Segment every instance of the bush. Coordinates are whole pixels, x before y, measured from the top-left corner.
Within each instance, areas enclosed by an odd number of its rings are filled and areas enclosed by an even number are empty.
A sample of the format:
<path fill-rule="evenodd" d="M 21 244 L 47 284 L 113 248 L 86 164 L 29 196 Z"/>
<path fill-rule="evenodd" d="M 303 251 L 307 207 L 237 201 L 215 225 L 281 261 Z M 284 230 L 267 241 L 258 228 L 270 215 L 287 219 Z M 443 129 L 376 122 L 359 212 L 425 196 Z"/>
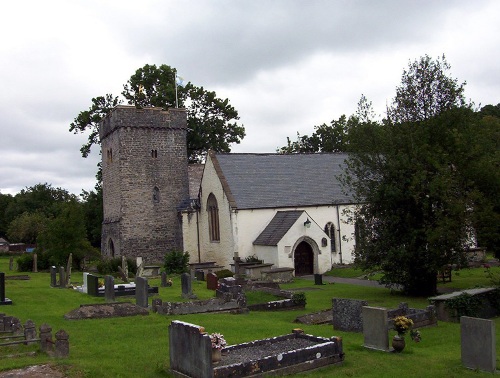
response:
<path fill-rule="evenodd" d="M 295 303 L 293 304 L 306 306 L 306 294 L 303 292 L 299 292 L 294 294 L 293 295 L 291 299 Z"/>
<path fill-rule="evenodd" d="M 217 275 L 218 279 L 226 278 L 228 277 L 232 277 L 234 276 L 233 272 L 227 269 L 223 269 L 214 273 Z"/>
<path fill-rule="evenodd" d="M 104 258 L 99 261 L 96 266 L 98 271 L 101 275 L 108 274 L 115 274 L 119 272 L 119 268 L 122 264 L 122 259 L 119 257 L 115 257 L 113 258 Z M 129 273 L 135 274 L 137 271 L 137 267 L 136 262 L 131 258 L 126 259 Z"/>
<path fill-rule="evenodd" d="M 189 271 L 188 264 L 189 266 L 189 253 L 187 252 L 183 253 L 182 251 L 172 250 L 165 255 L 164 266 L 165 270 L 167 274 L 179 274 L 184 273 Z"/>
<path fill-rule="evenodd" d="M 33 253 L 25 253 L 17 258 L 17 270 L 20 272 L 31 272 L 33 269 Z M 37 254 L 37 270 L 48 270 L 50 266 L 49 256 L 45 253 Z"/>
<path fill-rule="evenodd" d="M 250 263 L 262 264 L 263 262 L 263 261 L 259 259 L 254 255 L 252 255 L 245 258 L 245 262 Z"/>

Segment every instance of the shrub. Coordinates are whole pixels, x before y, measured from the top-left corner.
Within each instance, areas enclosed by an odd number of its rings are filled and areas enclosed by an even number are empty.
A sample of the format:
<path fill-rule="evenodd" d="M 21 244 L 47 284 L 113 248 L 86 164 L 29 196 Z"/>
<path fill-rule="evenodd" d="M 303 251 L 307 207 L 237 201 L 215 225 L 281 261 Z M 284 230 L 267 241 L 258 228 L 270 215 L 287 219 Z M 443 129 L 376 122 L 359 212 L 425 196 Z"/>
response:
<path fill-rule="evenodd" d="M 122 264 L 122 260 L 119 256 L 114 258 L 104 258 L 99 261 L 96 265 L 98 272 L 103 275 L 106 274 L 114 274 L 119 272 L 119 268 Z M 137 267 L 136 262 L 132 259 L 126 259 L 127 263 L 128 271 L 134 274 L 137 272 Z"/>
<path fill-rule="evenodd" d="M 226 278 L 228 277 L 232 277 L 234 276 L 233 272 L 227 269 L 223 269 L 214 273 L 217 275 L 218 279 Z"/>
<path fill-rule="evenodd" d="M 17 270 L 21 272 L 29 272 L 33 270 L 33 253 L 25 253 L 17 258 Z M 38 253 L 37 256 L 37 270 L 48 270 L 50 266 L 49 256 L 44 253 Z"/>
<path fill-rule="evenodd" d="M 250 263 L 254 263 L 261 264 L 264 262 L 258 258 L 254 255 L 252 255 L 245 258 L 245 262 Z"/>
<path fill-rule="evenodd" d="M 306 306 L 306 294 L 303 292 L 297 292 L 299 293 L 294 293 L 291 299 L 295 303 L 293 304 Z"/>
<path fill-rule="evenodd" d="M 189 253 L 176 250 L 172 250 L 165 255 L 164 266 L 165 270 L 167 274 L 180 274 L 189 271 L 188 267 L 189 261 Z"/>

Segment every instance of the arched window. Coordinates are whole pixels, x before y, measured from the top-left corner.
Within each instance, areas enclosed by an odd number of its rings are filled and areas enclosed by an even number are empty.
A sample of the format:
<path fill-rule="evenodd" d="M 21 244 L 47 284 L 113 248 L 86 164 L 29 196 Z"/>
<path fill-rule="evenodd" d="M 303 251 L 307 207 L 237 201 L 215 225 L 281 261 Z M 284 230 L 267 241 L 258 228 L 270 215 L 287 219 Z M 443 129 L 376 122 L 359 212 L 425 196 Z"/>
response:
<path fill-rule="evenodd" d="M 324 230 L 326 234 L 330 237 L 331 241 L 331 250 L 332 252 L 336 252 L 336 230 L 334 225 L 332 222 L 328 222 L 325 226 Z"/>
<path fill-rule="evenodd" d="M 217 201 L 214 195 L 212 193 L 208 196 L 207 205 L 208 219 L 209 225 L 209 229 L 210 241 L 214 242 L 215 241 L 220 241 L 220 232 L 219 223 L 218 206 Z"/>

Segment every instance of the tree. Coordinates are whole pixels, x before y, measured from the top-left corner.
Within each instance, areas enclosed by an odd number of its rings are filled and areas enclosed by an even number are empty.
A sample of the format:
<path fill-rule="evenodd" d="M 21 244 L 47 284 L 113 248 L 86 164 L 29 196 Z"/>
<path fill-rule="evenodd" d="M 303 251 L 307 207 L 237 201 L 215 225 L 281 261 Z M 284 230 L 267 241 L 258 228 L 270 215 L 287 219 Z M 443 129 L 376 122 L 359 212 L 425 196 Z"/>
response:
<path fill-rule="evenodd" d="M 45 229 L 39 236 L 37 240 L 37 252 L 41 252 L 47 255 L 51 264 L 56 265 L 65 264 L 71 252 L 74 265 L 78 267 L 85 256 L 97 256 L 98 252 L 92 247 L 86 237 L 86 232 L 82 206 L 75 200 L 60 205 L 60 212 L 58 216 L 49 221 Z"/>
<path fill-rule="evenodd" d="M 12 219 L 13 218 L 7 217 L 7 209 L 12 202 L 14 201 L 14 197 L 12 195 L 8 194 L 4 194 L 0 193 L 0 237 L 5 237 L 6 235 L 8 226 Z"/>
<path fill-rule="evenodd" d="M 330 125 L 324 124 L 318 126 L 314 126 L 315 130 L 311 136 L 297 134 L 297 140 L 293 143 L 287 136 L 287 145 L 278 149 L 278 152 L 283 154 L 294 153 L 338 152 L 351 152 L 359 147 L 355 144 L 351 143 L 349 135 L 353 127 L 361 123 L 370 124 L 375 116 L 371 103 L 363 94 L 359 100 L 356 114 L 347 118 L 344 114 L 337 120 L 332 120 Z M 355 143 L 359 143 L 358 138 Z"/>
<path fill-rule="evenodd" d="M 95 191 L 88 191 L 83 190 L 81 195 L 82 201 L 82 206 L 87 238 L 93 247 L 100 248 L 101 240 L 101 229 L 103 218 L 103 206 L 102 187 L 96 184 Z"/>
<path fill-rule="evenodd" d="M 88 132 L 89 133 L 87 142 L 80 149 L 82 155 L 85 159 L 90 154 L 92 146 L 100 143 L 99 138 L 99 123 L 109 112 L 109 111 L 122 102 L 118 97 L 114 97 L 110 94 L 106 94 L 105 96 L 101 96 L 91 99 L 92 104 L 88 110 L 80 112 L 78 115 L 70 125 L 69 131 L 75 134 Z"/>
<path fill-rule="evenodd" d="M 395 123 L 412 122 L 420 121 L 428 119 L 438 115 L 445 111 L 455 107 L 461 107 L 466 105 L 464 94 L 465 82 L 459 85 L 457 79 L 454 79 L 447 75 L 447 71 L 451 68 L 444 55 L 440 58 L 434 60 L 426 54 L 418 60 L 409 63 L 408 70 L 404 70 L 403 72 L 400 86 L 396 88 L 396 95 L 392 103 L 392 106 L 387 109 L 387 115 L 391 122 Z"/>
<path fill-rule="evenodd" d="M 230 143 L 239 143 L 245 136 L 244 127 L 236 122 L 239 118 L 238 113 L 229 103 L 228 99 L 223 100 L 216 97 L 215 93 L 196 86 L 189 82 L 184 86 L 175 86 L 176 70 L 168 65 L 145 65 L 134 73 L 124 86 L 122 94 L 129 104 L 139 107 L 161 107 L 167 109 L 175 106 L 177 102 L 181 106 L 187 105 L 188 119 L 188 132 L 187 137 L 188 155 L 190 162 L 196 162 L 201 160 L 203 155 L 210 149 L 219 152 L 230 152 Z M 104 96 L 93 99 L 91 108 L 87 111 L 81 112 L 70 125 L 70 131 L 75 133 L 90 132 L 87 143 L 81 148 L 82 156 L 87 157 L 92 145 L 99 144 L 98 133 L 98 125 L 100 120 L 115 106 L 121 102 L 118 98 L 111 95 Z"/>
<path fill-rule="evenodd" d="M 7 232 L 7 236 L 10 242 L 19 243 L 25 243 L 32 244 L 36 243 L 38 235 L 45 229 L 48 219 L 42 212 L 38 211 L 32 213 L 25 212 L 10 222 Z"/>
<path fill-rule="evenodd" d="M 479 152 L 484 129 L 478 127 L 478 117 L 463 100 L 463 86 L 445 75 L 448 65 L 432 61 L 426 56 L 405 71 L 392 108 L 388 109 L 388 119 L 381 124 L 360 121 L 351 128 L 349 139 L 358 146 L 348 159 L 346 172 L 342 179 L 345 185 L 353 191 L 360 205 L 351 215 L 356 225 L 356 261 L 363 268 L 377 268 L 383 271 L 382 283 L 402 287 L 405 292 L 412 295 L 433 295 L 436 291 L 438 270 L 445 264 L 456 263 L 460 264 L 463 260 L 477 210 L 476 203 L 483 198 L 470 174 L 471 163 Z"/>

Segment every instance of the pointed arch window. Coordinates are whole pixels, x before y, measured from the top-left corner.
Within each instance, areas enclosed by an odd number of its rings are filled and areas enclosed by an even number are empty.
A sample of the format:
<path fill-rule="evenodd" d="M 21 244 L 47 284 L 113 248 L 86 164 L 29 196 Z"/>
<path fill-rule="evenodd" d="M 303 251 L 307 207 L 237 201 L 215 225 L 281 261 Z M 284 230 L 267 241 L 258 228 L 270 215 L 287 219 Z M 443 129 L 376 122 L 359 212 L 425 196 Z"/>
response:
<path fill-rule="evenodd" d="M 326 234 L 330 237 L 331 241 L 331 252 L 336 252 L 336 230 L 334 225 L 332 222 L 328 222 L 325 226 L 324 230 Z"/>
<path fill-rule="evenodd" d="M 215 242 L 220 241 L 220 227 L 219 222 L 218 205 L 215 197 L 212 192 L 208 197 L 207 202 L 208 221 L 209 225 L 209 231 L 210 241 Z"/>

